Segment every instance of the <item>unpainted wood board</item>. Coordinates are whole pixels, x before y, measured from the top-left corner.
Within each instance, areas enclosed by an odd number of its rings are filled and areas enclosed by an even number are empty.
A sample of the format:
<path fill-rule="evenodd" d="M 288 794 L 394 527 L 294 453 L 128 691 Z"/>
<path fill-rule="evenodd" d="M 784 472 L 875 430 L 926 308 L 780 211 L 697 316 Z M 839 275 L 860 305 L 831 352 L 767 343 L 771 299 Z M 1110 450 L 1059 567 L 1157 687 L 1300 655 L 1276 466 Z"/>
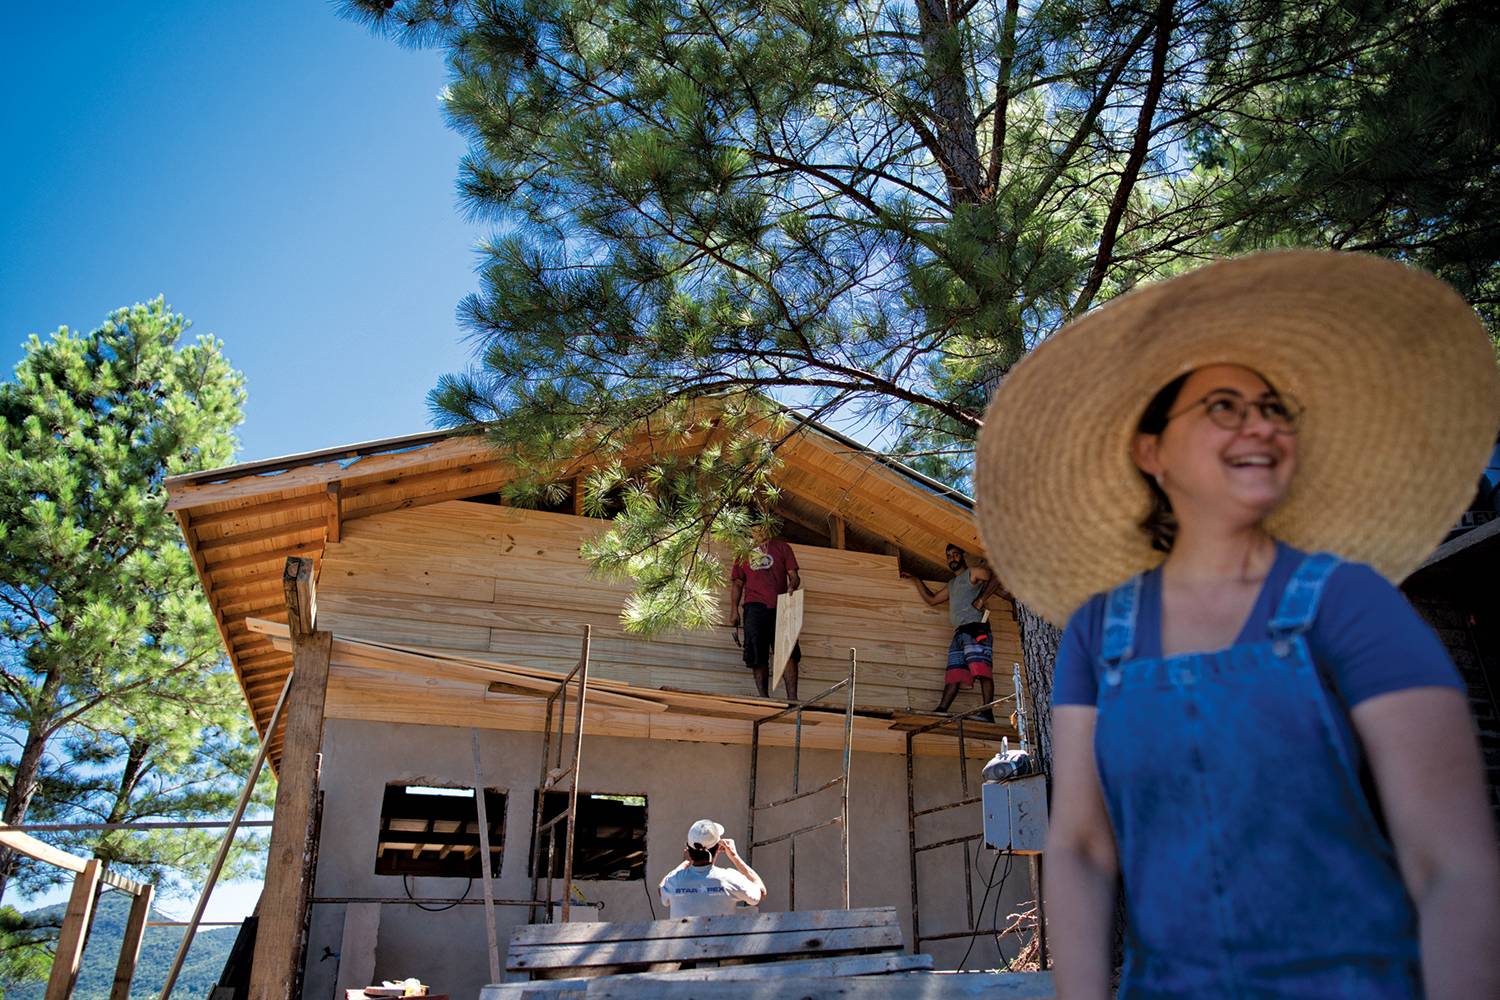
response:
<path fill-rule="evenodd" d="M 781 931 L 772 931 L 756 934 L 702 934 L 685 938 L 544 945 L 511 946 L 507 956 L 507 968 L 519 971 L 528 970 L 584 968 L 595 966 L 644 964 L 667 961 L 695 961 L 716 958 L 785 955 L 792 956 L 902 948 L 902 938 L 899 926 L 885 926 Z"/>
<path fill-rule="evenodd" d="M 133 897 L 125 928 L 123 933 L 109 1000 L 129 1000 L 132 984 L 138 963 L 143 938 L 154 898 L 154 886 L 146 885 L 139 894 Z"/>
<path fill-rule="evenodd" d="M 402 449 L 397 446 L 388 454 L 364 456 L 352 463 L 343 456 L 278 472 L 252 473 L 209 483 L 183 483 L 170 485 L 167 509 L 194 508 L 204 505 L 278 494 L 286 491 L 316 488 L 319 493 L 327 482 L 337 480 L 352 481 L 439 466 L 443 463 L 481 460 L 494 453 L 487 444 L 473 437 L 455 437 L 436 441 L 416 448 Z"/>
<path fill-rule="evenodd" d="M 411 646 L 429 646 L 450 649 L 485 650 L 490 648 L 491 630 L 481 627 L 445 624 L 433 621 L 412 618 L 398 619 L 356 614 L 342 611 L 320 611 L 320 623 L 323 628 L 351 638 L 363 638 Z"/>
<path fill-rule="evenodd" d="M 377 540 L 416 537 L 436 546 L 451 548 L 477 538 L 498 548 L 500 554 L 520 558 L 578 558 L 578 548 L 583 541 L 609 528 L 609 522 L 596 519 L 459 501 L 438 504 L 372 516 L 361 520 L 358 536 Z"/>
<path fill-rule="evenodd" d="M 661 972 L 627 973 L 615 974 L 608 977 L 612 982 L 712 982 L 746 980 L 767 980 L 800 977 L 811 978 L 839 978 L 855 976 L 871 976 L 899 972 L 931 970 L 933 962 L 929 955 L 876 954 L 836 956 L 828 958 L 775 961 Z M 548 1000 L 562 1000 L 573 995 L 584 997 L 589 986 L 599 981 L 598 977 L 539 980 L 528 983 L 495 984 L 483 987 L 480 1000 L 520 1000 L 531 997 L 544 997 Z"/>
<path fill-rule="evenodd" d="M 791 978 L 771 980 L 708 980 L 700 982 L 637 981 L 613 976 L 599 978 L 587 987 L 586 1000 L 813 1000 L 971 1000 L 1053 1000 L 1057 996 L 1050 973 L 955 973 L 909 972 L 880 976 L 860 976 L 841 979 L 817 978 Z"/>
<path fill-rule="evenodd" d="M 933 956 L 922 954 L 915 955 L 880 953 L 868 955 L 846 955 L 822 958 L 782 960 L 663 972 L 628 973 L 611 978 L 664 982 L 708 982 L 794 978 L 840 978 L 858 976 L 876 976 L 893 973 L 930 970 L 933 966 Z M 583 979 L 585 987 L 591 982 Z"/>
<path fill-rule="evenodd" d="M 299 520 L 320 507 L 323 501 L 321 491 L 307 491 L 289 494 L 277 500 L 249 497 L 228 503 L 208 505 L 192 510 L 192 523 L 195 532 L 212 528 L 228 533 L 269 526 L 274 523 Z"/>
<path fill-rule="evenodd" d="M 618 619 L 618 606 L 612 609 L 592 606 L 571 610 L 570 605 L 586 605 L 585 601 L 561 600 L 552 602 L 544 595 L 528 595 L 529 603 L 499 603 L 364 591 L 337 587 L 320 592 L 321 607 L 332 610 L 394 618 L 426 620 L 448 624 L 483 626 L 514 634 L 577 635 L 584 624 L 593 625 L 595 637 L 645 641 L 626 632 Z M 727 627 L 699 631 L 666 633 L 649 640 L 654 644 L 706 647 L 732 646 Z"/>
<path fill-rule="evenodd" d="M 868 456 L 839 450 L 844 447 L 819 436 L 807 435 L 783 452 L 788 467 L 806 469 L 821 482 L 852 499 L 869 499 L 873 506 L 890 510 L 889 516 L 917 522 L 936 535 L 946 534 L 973 551 L 980 550 L 978 534 L 972 512 L 965 506 L 943 497 Z"/>
<path fill-rule="evenodd" d="M 101 860 L 89 859 L 82 871 L 75 874 L 69 900 L 65 910 L 45 993 L 46 1000 L 67 1000 L 71 998 L 81 965 L 84 948 L 92 920 L 100 880 Z"/>
<path fill-rule="evenodd" d="M 280 580 L 281 574 L 278 569 L 269 569 L 261 571 L 234 573 L 217 573 L 209 574 L 211 596 L 216 601 L 256 593 L 262 593 L 269 589 L 280 590 L 281 586 Z"/>
<path fill-rule="evenodd" d="M 904 504 L 905 497 L 885 498 L 847 489 L 837 482 L 832 481 L 820 470 L 811 471 L 797 462 L 788 462 L 774 478 L 789 491 L 819 506 L 835 511 L 849 523 L 865 533 L 891 540 L 920 542 L 924 549 L 931 547 L 936 560 L 948 538 L 954 534 L 933 523 L 913 506 Z M 961 538 L 972 532 L 971 528 L 956 534 Z"/>
<path fill-rule="evenodd" d="M 304 858 L 311 830 L 311 818 L 317 793 L 317 762 L 320 750 L 328 684 L 332 634 L 322 630 L 298 639 L 294 653 L 293 681 L 288 696 L 283 738 L 286 749 L 279 772 L 274 812 L 276 817 L 267 857 L 265 883 L 261 898 L 250 994 L 252 1000 L 282 1000 L 289 995 L 304 906 L 311 887 L 304 883 Z"/>
<path fill-rule="evenodd" d="M 323 541 L 320 533 L 316 538 L 299 541 L 294 544 L 279 545 L 259 548 L 248 554 L 219 559 L 211 562 L 205 561 L 206 570 L 216 581 L 225 578 L 221 575 L 233 570 L 247 570 L 253 568 L 260 572 L 268 567 L 282 565 L 288 556 L 301 555 L 317 558 L 323 547 Z M 268 575 L 257 571 L 256 576 Z"/>
<path fill-rule="evenodd" d="M 585 923 L 519 925 L 512 930 L 510 940 L 512 947 L 590 942 L 674 939 L 704 935 L 754 934 L 839 928 L 900 926 L 894 906 L 847 909 L 813 910 L 790 912 L 757 912 L 644 921 L 601 921 Z"/>
<path fill-rule="evenodd" d="M 303 517 L 295 521 L 279 522 L 252 528 L 247 526 L 236 531 L 208 529 L 197 532 L 198 540 L 197 545 L 199 552 L 207 552 L 260 541 L 267 539 L 285 539 L 307 534 L 322 526 L 324 519 Z"/>
<path fill-rule="evenodd" d="M 231 537 L 199 544 L 199 550 L 208 571 L 236 564 L 237 560 L 268 554 L 274 556 L 291 547 L 304 544 L 320 544 L 323 539 L 323 524 L 299 522 L 276 529 L 263 529 L 245 537 Z"/>
<path fill-rule="evenodd" d="M 492 545 L 484 545 L 477 539 L 467 546 L 439 547 L 426 544 L 419 539 L 395 540 L 374 540 L 354 535 L 352 529 L 359 524 L 351 521 L 351 531 L 343 536 L 344 540 L 326 545 L 325 558 L 343 563 L 359 564 L 374 568 L 384 567 L 396 573 L 405 574 L 432 572 L 470 576 L 491 577 L 500 575 L 502 558 Z"/>
<path fill-rule="evenodd" d="M 450 481 L 458 484 L 442 490 L 393 488 L 388 494 L 361 497 L 346 506 L 344 513 L 346 521 L 458 499 L 474 497 L 493 492 L 504 485 L 505 478 L 498 477 L 467 477 Z"/>
<path fill-rule="evenodd" d="M 331 680 L 326 710 L 328 717 L 369 721 L 390 724 L 398 723 L 540 732 L 543 726 L 541 701 L 531 698 L 504 701 L 502 695 L 476 698 L 468 694 L 452 694 L 420 685 L 404 684 L 387 678 L 349 677 L 349 668 L 339 668 Z M 655 717 L 644 713 L 596 706 L 587 710 L 587 734 L 645 739 L 651 736 L 650 720 Z"/>
<path fill-rule="evenodd" d="M 433 597 L 453 597 L 466 600 L 493 601 L 495 594 L 494 578 L 490 576 L 465 575 L 436 570 L 408 570 L 402 567 L 376 563 L 372 564 L 348 559 L 325 561 L 319 580 L 320 589 L 337 590 L 341 587 L 398 594 L 427 595 Z"/>
<path fill-rule="evenodd" d="M 332 655 L 334 665 L 377 671 L 420 682 L 428 686 L 444 686 L 474 696 L 488 693 L 495 683 L 507 686 L 512 691 L 545 698 L 557 690 L 557 680 L 537 678 L 524 673 L 507 671 L 502 665 L 485 665 L 440 657 L 403 653 L 346 640 L 336 636 Z M 590 685 L 589 698 L 600 704 L 652 713 L 668 710 L 664 702 L 639 695 L 628 695 Z"/>
<path fill-rule="evenodd" d="M 481 479 L 502 481 L 510 471 L 508 467 L 494 460 L 494 455 L 480 461 L 442 462 L 418 472 L 380 476 L 352 477 L 347 482 L 347 495 L 351 501 L 361 501 L 371 497 L 382 498 L 398 495 L 424 498 L 447 491 L 455 480 Z"/>
<path fill-rule="evenodd" d="M 468 726 L 511 731 L 541 732 L 542 720 L 540 701 L 531 698 L 506 700 L 506 696 L 492 695 L 481 701 L 418 684 L 405 683 L 376 671 L 373 677 L 345 667 L 336 667 L 332 672 L 326 706 L 327 717 L 397 724 Z M 592 735 L 735 745 L 749 745 L 751 725 L 748 721 L 666 713 L 652 715 L 594 705 L 587 710 L 587 734 Z M 890 731 L 881 720 L 855 719 L 854 747 L 857 752 L 904 754 L 905 734 Z M 842 725 L 805 726 L 802 738 L 804 748 L 834 750 L 842 747 Z M 761 729 L 762 746 L 790 747 L 795 735 L 790 725 L 768 724 Z M 952 739 L 918 741 L 917 752 L 922 756 L 952 757 L 957 753 Z M 976 753 L 977 744 L 970 747 L 971 756 Z"/>

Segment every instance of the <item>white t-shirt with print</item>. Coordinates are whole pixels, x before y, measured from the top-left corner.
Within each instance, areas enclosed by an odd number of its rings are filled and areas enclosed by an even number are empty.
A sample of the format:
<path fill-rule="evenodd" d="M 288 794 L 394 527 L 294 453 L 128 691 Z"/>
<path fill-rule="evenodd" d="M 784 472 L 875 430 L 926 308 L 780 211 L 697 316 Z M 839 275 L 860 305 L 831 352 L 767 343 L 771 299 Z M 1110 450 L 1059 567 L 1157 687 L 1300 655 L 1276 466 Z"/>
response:
<path fill-rule="evenodd" d="M 713 865 L 689 866 L 671 874 L 661 886 L 661 900 L 669 909 L 671 918 L 733 914 L 737 912 L 737 902 L 758 903 L 759 892 L 752 881 L 737 870 Z"/>

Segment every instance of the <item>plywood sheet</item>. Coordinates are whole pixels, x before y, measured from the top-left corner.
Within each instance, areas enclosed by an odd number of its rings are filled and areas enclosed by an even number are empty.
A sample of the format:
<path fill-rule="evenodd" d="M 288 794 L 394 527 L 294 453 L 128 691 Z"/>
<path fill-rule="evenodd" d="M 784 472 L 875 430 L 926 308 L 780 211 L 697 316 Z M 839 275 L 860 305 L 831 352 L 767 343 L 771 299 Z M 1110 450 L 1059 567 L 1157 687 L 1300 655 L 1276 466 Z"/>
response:
<path fill-rule="evenodd" d="M 798 639 L 802 631 L 804 599 L 804 591 L 800 590 L 778 595 L 776 625 L 773 646 L 769 689 L 774 690 L 781 686 L 784 673 L 791 660 Z"/>

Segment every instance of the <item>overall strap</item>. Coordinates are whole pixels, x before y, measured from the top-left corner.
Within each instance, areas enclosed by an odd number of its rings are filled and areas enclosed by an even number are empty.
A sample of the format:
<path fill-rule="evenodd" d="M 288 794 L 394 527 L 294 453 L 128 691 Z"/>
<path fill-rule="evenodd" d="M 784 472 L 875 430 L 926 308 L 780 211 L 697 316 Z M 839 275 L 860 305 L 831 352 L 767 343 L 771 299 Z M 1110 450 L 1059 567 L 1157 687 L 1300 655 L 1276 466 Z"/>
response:
<path fill-rule="evenodd" d="M 1294 572 L 1284 591 L 1277 609 L 1267 625 L 1272 636 L 1281 636 L 1303 632 L 1310 628 L 1315 619 L 1324 586 L 1331 575 L 1343 562 L 1331 553 L 1308 554 Z"/>
<path fill-rule="evenodd" d="M 1130 578 L 1108 594 L 1105 601 L 1105 615 L 1102 640 L 1101 659 L 1107 668 L 1116 667 L 1132 656 L 1136 631 L 1142 577 L 1138 575 Z"/>

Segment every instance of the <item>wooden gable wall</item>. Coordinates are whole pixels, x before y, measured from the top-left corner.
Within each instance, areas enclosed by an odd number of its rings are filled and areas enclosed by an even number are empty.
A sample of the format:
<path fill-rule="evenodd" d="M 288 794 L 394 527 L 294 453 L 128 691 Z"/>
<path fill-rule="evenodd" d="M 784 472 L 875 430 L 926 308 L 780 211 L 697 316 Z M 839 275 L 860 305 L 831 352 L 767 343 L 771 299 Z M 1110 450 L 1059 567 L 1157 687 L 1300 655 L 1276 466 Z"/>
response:
<path fill-rule="evenodd" d="M 580 541 L 606 527 L 598 520 L 458 500 L 366 517 L 346 524 L 341 541 L 325 546 L 319 581 L 319 627 L 351 637 L 452 652 L 563 672 L 576 660 L 579 629 L 585 622 L 594 626 L 593 674 L 645 687 L 665 687 L 724 695 L 754 695 L 754 685 L 727 627 L 710 631 L 674 632 L 648 640 L 625 633 L 618 618 L 630 586 L 599 580 L 578 555 Z M 927 710 L 937 703 L 942 688 L 944 659 L 951 634 L 945 607 L 929 608 L 897 573 L 896 557 L 795 545 L 807 596 L 800 695 L 806 698 L 845 675 L 849 646 L 858 650 L 857 704 L 874 708 Z M 1010 604 L 998 597 L 993 602 L 999 693 L 1009 692 L 1010 664 L 1021 656 Z"/>

